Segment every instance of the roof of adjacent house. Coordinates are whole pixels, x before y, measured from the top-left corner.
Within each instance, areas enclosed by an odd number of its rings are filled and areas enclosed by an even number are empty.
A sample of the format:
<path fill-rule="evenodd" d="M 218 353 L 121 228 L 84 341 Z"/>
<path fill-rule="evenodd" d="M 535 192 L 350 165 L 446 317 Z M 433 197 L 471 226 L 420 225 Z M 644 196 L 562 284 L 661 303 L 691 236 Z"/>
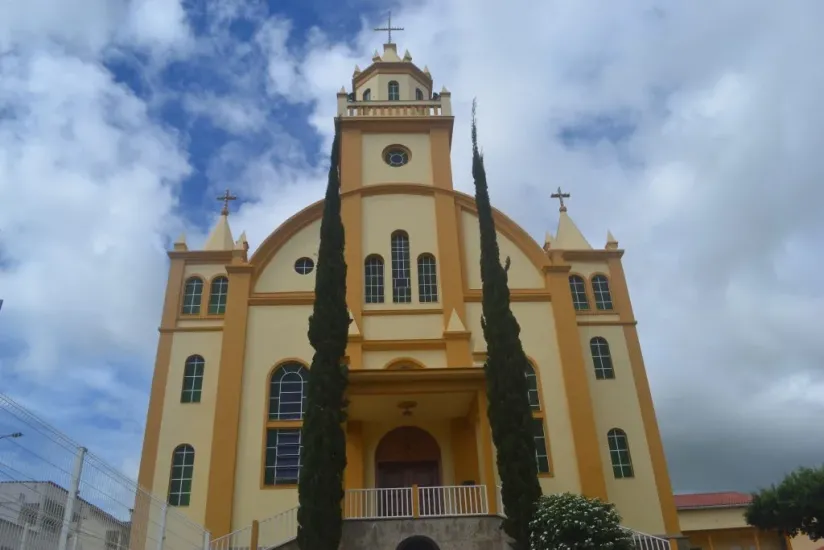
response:
<path fill-rule="evenodd" d="M 687 509 L 746 506 L 751 502 L 752 498 L 750 494 L 735 492 L 714 492 L 712 493 L 701 493 L 674 495 L 676 508 L 680 510 Z"/>

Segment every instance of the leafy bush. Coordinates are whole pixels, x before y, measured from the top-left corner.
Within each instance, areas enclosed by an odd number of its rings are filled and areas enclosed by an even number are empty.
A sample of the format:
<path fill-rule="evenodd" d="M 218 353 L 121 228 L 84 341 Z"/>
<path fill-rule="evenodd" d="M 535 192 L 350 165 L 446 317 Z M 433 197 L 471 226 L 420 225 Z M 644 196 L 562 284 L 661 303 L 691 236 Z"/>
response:
<path fill-rule="evenodd" d="M 630 533 L 620 527 L 621 518 L 612 504 L 603 501 L 569 493 L 542 496 L 538 501 L 535 514 L 530 524 L 530 550 L 633 550 L 634 546 Z"/>
<path fill-rule="evenodd" d="M 790 473 L 777 485 L 763 489 L 756 493 L 745 514 L 746 521 L 751 525 L 765 531 L 775 530 L 792 537 L 802 534 L 814 541 L 824 538 L 824 465 L 816 468 L 801 467 Z"/>

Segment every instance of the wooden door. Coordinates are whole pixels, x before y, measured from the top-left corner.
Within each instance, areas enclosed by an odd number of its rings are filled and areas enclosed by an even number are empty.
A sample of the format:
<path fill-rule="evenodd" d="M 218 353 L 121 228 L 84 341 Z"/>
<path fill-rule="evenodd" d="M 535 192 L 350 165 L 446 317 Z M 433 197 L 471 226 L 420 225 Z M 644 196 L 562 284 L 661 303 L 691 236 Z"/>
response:
<path fill-rule="evenodd" d="M 427 431 L 412 426 L 398 427 L 386 434 L 380 442 L 376 451 L 376 484 L 378 488 L 387 490 L 380 492 L 379 512 L 382 517 L 393 517 L 412 514 L 412 500 L 410 487 L 434 487 L 440 485 L 440 449 L 434 438 Z M 434 490 L 420 492 L 434 495 Z M 408 489 L 403 491 L 390 489 Z"/>

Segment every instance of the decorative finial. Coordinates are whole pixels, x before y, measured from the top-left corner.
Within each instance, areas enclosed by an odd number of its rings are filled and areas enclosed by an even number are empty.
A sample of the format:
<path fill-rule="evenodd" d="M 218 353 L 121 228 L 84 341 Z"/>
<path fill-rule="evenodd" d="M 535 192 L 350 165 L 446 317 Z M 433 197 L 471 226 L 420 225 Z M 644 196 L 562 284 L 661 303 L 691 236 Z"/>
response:
<path fill-rule="evenodd" d="M 391 20 L 391 10 L 388 14 L 388 23 L 386 27 L 382 27 L 374 28 L 374 31 L 388 31 L 388 39 L 387 44 L 393 44 L 392 39 L 392 31 L 403 31 L 405 28 L 392 27 Z"/>
<path fill-rule="evenodd" d="M 618 242 L 612 234 L 610 230 L 607 233 L 607 241 L 605 245 L 605 249 L 610 250 L 618 249 Z"/>
<path fill-rule="evenodd" d="M 221 211 L 221 215 L 228 216 L 229 212 L 229 201 L 237 200 L 236 196 L 230 194 L 230 190 L 226 188 L 224 195 L 217 197 L 217 200 L 224 202 L 223 207 Z"/>
<path fill-rule="evenodd" d="M 552 234 L 548 231 L 546 231 L 545 235 L 545 239 L 543 247 L 544 251 L 548 252 L 551 247 L 554 240 Z"/>
<path fill-rule="evenodd" d="M 173 244 L 173 249 L 179 251 L 183 250 L 184 251 L 188 249 L 186 242 L 186 238 L 184 233 L 181 233 L 180 235 Z"/>
<path fill-rule="evenodd" d="M 556 198 L 560 200 L 560 205 L 559 212 L 566 212 L 567 209 L 564 203 L 564 198 L 569 198 L 571 194 L 562 192 L 561 187 L 559 187 L 556 193 L 551 193 L 551 198 Z"/>

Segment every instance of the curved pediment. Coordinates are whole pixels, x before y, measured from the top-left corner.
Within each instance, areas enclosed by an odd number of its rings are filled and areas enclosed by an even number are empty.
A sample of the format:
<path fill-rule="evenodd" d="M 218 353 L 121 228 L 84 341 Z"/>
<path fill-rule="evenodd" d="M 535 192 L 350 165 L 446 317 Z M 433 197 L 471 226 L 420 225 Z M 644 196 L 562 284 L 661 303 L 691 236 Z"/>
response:
<path fill-rule="evenodd" d="M 296 271 L 295 262 L 302 258 L 316 259 L 320 225 L 323 212 L 323 200 L 310 205 L 288 219 L 264 240 L 251 257 L 249 262 L 255 267 L 253 276 L 255 292 L 310 291 L 314 289 L 314 271 L 308 274 L 301 274 Z M 543 285 L 543 268 L 550 263 L 543 249 L 517 224 L 501 212 L 493 209 L 493 214 L 499 239 L 502 260 L 509 255 L 519 270 L 510 272 L 511 288 L 536 288 Z M 477 207 L 473 197 L 456 191 L 415 184 L 380 184 L 348 191 L 341 195 L 344 202 L 350 197 L 383 196 L 383 205 L 387 196 L 398 195 L 401 200 L 399 208 L 407 209 L 414 204 L 428 204 L 428 201 L 410 200 L 409 196 L 433 196 L 437 193 L 451 195 L 461 214 L 458 219 L 458 225 L 466 252 L 461 260 L 477 264 L 474 258 L 479 257 L 474 241 L 478 234 L 476 229 L 464 223 L 464 216 L 471 216 L 477 220 Z M 350 229 L 347 234 L 347 240 L 363 237 Z M 367 232 L 369 224 L 367 219 L 362 225 Z M 522 269 L 530 263 L 534 269 Z M 368 217 L 371 213 L 364 211 L 363 216 Z M 429 214 L 420 219 L 430 220 Z"/>

